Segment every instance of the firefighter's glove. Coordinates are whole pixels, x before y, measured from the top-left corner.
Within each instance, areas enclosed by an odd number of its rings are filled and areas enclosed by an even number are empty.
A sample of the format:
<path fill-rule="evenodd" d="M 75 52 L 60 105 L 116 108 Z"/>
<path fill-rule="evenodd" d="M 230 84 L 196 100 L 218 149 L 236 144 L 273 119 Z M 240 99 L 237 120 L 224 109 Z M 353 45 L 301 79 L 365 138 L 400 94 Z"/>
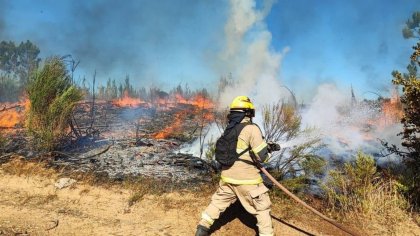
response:
<path fill-rule="evenodd" d="M 281 149 L 280 145 L 271 141 L 267 142 L 268 147 L 267 145 L 267 148 L 269 153 L 271 153 L 275 151 L 279 151 Z"/>

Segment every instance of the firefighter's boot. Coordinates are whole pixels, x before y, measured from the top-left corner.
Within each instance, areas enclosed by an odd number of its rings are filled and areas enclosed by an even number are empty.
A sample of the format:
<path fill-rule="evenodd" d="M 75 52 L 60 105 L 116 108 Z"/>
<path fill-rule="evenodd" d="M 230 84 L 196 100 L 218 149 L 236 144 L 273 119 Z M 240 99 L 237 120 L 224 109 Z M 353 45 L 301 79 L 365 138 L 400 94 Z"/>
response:
<path fill-rule="evenodd" d="M 197 229 L 195 236 L 209 236 L 209 228 L 207 228 L 201 225 L 199 225 L 198 224 Z"/>

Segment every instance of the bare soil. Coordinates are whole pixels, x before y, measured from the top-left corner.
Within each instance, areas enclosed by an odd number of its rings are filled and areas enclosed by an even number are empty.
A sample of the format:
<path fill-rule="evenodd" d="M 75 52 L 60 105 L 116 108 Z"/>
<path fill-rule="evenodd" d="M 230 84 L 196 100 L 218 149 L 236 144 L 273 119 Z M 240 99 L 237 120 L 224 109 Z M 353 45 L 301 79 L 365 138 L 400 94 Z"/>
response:
<path fill-rule="evenodd" d="M 146 194 L 130 207 L 128 203 L 134 193 L 130 190 L 118 187 L 94 186 L 80 181 L 70 187 L 59 189 L 53 186 L 57 180 L 57 176 L 45 177 L 34 175 L 10 175 L 0 168 L 0 235 L 166 235 L 194 235 L 196 226 L 202 211 L 209 202 L 212 193 L 215 187 L 210 185 L 208 190 L 203 192 L 181 191 L 158 195 L 154 194 Z M 274 200 L 273 212 L 276 235 L 346 235 L 310 213 L 292 204 L 281 201 Z M 225 217 L 225 222 L 211 235 L 255 235 L 255 231 L 247 226 L 255 223 L 252 219 L 248 220 L 243 216 L 244 225 L 239 218 L 230 219 Z M 411 222 L 407 222 L 399 233 L 383 232 L 368 232 L 358 231 L 365 235 L 420 235 L 420 228 Z M 233 206 L 227 213 L 240 211 Z M 243 212 L 238 214 L 244 216 Z"/>

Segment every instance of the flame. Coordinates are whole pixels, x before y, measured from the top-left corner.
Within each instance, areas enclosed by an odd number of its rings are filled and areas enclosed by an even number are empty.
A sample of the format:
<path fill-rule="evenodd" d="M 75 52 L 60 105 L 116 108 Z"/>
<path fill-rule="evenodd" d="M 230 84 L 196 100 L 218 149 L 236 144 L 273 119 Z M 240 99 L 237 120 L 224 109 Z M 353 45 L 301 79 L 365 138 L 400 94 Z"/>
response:
<path fill-rule="evenodd" d="M 184 128 L 186 118 L 189 117 L 189 121 L 199 125 L 203 125 L 208 121 L 213 120 L 213 115 L 211 111 L 215 106 L 211 99 L 199 94 L 195 95 L 190 98 L 185 98 L 182 94 L 164 95 L 154 98 L 147 102 L 136 98 L 132 98 L 125 92 L 123 98 L 111 102 L 118 107 L 129 107 L 134 108 L 140 106 L 153 107 L 160 111 L 166 111 L 173 115 L 170 123 L 164 126 L 160 131 L 153 134 L 151 136 L 156 139 L 165 139 L 174 136 Z M 180 112 L 179 109 L 183 109 Z M 173 110 L 179 110 L 176 112 Z"/>
<path fill-rule="evenodd" d="M 177 103 L 184 104 L 188 104 L 187 98 L 186 100 L 181 94 L 175 94 L 175 99 Z"/>
<path fill-rule="evenodd" d="M 167 138 L 176 131 L 180 130 L 182 124 L 185 119 L 184 119 L 187 114 L 187 111 L 181 111 L 175 114 L 175 121 L 168 126 L 166 127 L 162 130 L 154 135 L 152 136 L 156 139 L 163 139 Z"/>
<path fill-rule="evenodd" d="M 382 104 L 382 111 L 381 115 L 377 121 L 377 127 L 381 129 L 385 129 L 385 128 L 397 123 L 399 123 L 404 114 L 403 111 L 402 104 L 399 97 L 397 92 L 394 91 L 390 99 L 389 100 L 385 100 Z"/>
<path fill-rule="evenodd" d="M 198 94 L 188 99 L 184 97 L 180 94 L 176 94 L 170 97 L 161 97 L 154 99 L 150 102 L 145 102 L 138 98 L 133 98 L 129 96 L 127 91 L 125 91 L 123 97 L 119 99 L 113 100 L 111 103 L 119 107 L 131 107 L 148 106 L 152 106 L 157 107 L 162 110 L 168 110 L 172 108 L 176 107 L 181 104 L 186 105 L 190 105 L 204 109 L 211 109 L 215 107 L 215 106 L 212 100 L 200 94 Z"/>
<path fill-rule="evenodd" d="M 209 99 L 201 95 L 197 95 L 195 96 L 194 96 L 191 102 L 192 105 L 202 108 L 206 109 L 210 109 L 215 107 L 213 102 Z"/>
<path fill-rule="evenodd" d="M 202 95 L 203 94 L 198 94 L 189 99 L 184 98 L 183 96 L 179 94 L 175 94 L 175 100 L 177 104 L 187 104 L 191 105 L 205 109 L 210 109 L 215 107 L 214 103 L 208 98 Z"/>
<path fill-rule="evenodd" d="M 381 110 L 379 114 L 373 117 L 368 120 L 363 124 L 361 124 L 363 128 L 362 129 L 366 132 L 363 132 L 363 136 L 364 140 L 369 141 L 376 139 L 370 131 L 375 130 L 380 132 L 400 122 L 402 117 L 404 113 L 402 104 L 398 94 L 398 90 L 394 90 L 392 94 L 391 98 L 382 100 L 381 106 Z"/>
<path fill-rule="evenodd" d="M 24 123 L 25 117 L 25 113 L 28 109 L 29 111 L 30 103 L 29 98 L 23 97 L 20 102 L 12 103 L 8 103 L 8 102 L 0 104 L 0 107 L 4 107 L 0 109 L 0 127 L 7 128 L 13 128 Z M 10 109 L 7 108 L 12 108 Z"/>
<path fill-rule="evenodd" d="M 174 121 L 167 126 L 159 132 L 153 135 L 154 138 L 159 139 L 164 139 L 169 137 L 175 133 L 180 131 L 182 128 L 182 126 L 185 122 L 187 116 L 191 115 L 195 118 L 191 122 L 197 123 L 199 125 L 204 125 L 210 121 L 214 119 L 214 116 L 210 109 L 215 107 L 212 101 L 202 96 L 195 96 L 191 99 L 186 99 L 179 95 L 175 96 L 177 104 L 187 104 L 195 107 L 192 109 L 184 110 L 177 112 L 174 116 Z M 168 103 L 164 103 L 168 106 L 173 106 L 176 104 L 165 101 Z"/>
<path fill-rule="evenodd" d="M 1 113 L 0 114 L 0 127 L 11 128 L 15 127 L 21 121 L 20 116 L 20 114 L 14 109 L 10 109 L 12 110 L 5 111 Z"/>
<path fill-rule="evenodd" d="M 124 91 L 124 94 L 122 98 L 115 100 L 112 101 L 113 104 L 119 107 L 138 107 L 144 104 L 145 104 L 145 102 L 138 98 L 133 98 L 128 95 L 128 91 Z"/>

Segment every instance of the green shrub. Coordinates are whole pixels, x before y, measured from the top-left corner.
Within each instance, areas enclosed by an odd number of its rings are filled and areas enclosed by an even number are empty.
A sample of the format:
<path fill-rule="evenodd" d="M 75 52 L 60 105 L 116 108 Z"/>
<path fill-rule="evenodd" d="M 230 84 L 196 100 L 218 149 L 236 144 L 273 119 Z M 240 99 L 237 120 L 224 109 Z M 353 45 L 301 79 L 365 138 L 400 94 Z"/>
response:
<path fill-rule="evenodd" d="M 60 141 L 68 131 L 71 114 L 76 103 L 82 99 L 82 94 L 80 90 L 72 84 L 64 63 L 61 59 L 54 57 L 46 60 L 45 65 L 32 76 L 28 89 L 28 94 L 30 102 L 30 108 L 28 116 L 28 131 L 33 135 L 35 143 L 40 149 L 51 150 L 56 148 Z"/>
<path fill-rule="evenodd" d="M 325 192 L 329 209 L 334 212 L 338 212 L 342 216 L 346 218 L 368 218 L 376 221 L 380 224 L 395 225 L 399 222 L 403 222 L 407 217 L 406 211 L 409 207 L 408 203 L 401 192 L 404 188 L 400 183 L 390 178 L 384 178 L 378 171 L 374 159 L 370 156 L 362 153 L 358 153 L 355 161 L 350 163 L 345 163 L 341 169 L 329 171 L 329 175 L 326 181 L 322 187 Z"/>
<path fill-rule="evenodd" d="M 210 142 L 209 140 L 207 144 L 208 146 L 208 147 L 205 152 L 205 159 L 210 162 L 214 160 L 215 156 L 216 146 L 216 142 L 212 140 L 210 140 Z"/>

